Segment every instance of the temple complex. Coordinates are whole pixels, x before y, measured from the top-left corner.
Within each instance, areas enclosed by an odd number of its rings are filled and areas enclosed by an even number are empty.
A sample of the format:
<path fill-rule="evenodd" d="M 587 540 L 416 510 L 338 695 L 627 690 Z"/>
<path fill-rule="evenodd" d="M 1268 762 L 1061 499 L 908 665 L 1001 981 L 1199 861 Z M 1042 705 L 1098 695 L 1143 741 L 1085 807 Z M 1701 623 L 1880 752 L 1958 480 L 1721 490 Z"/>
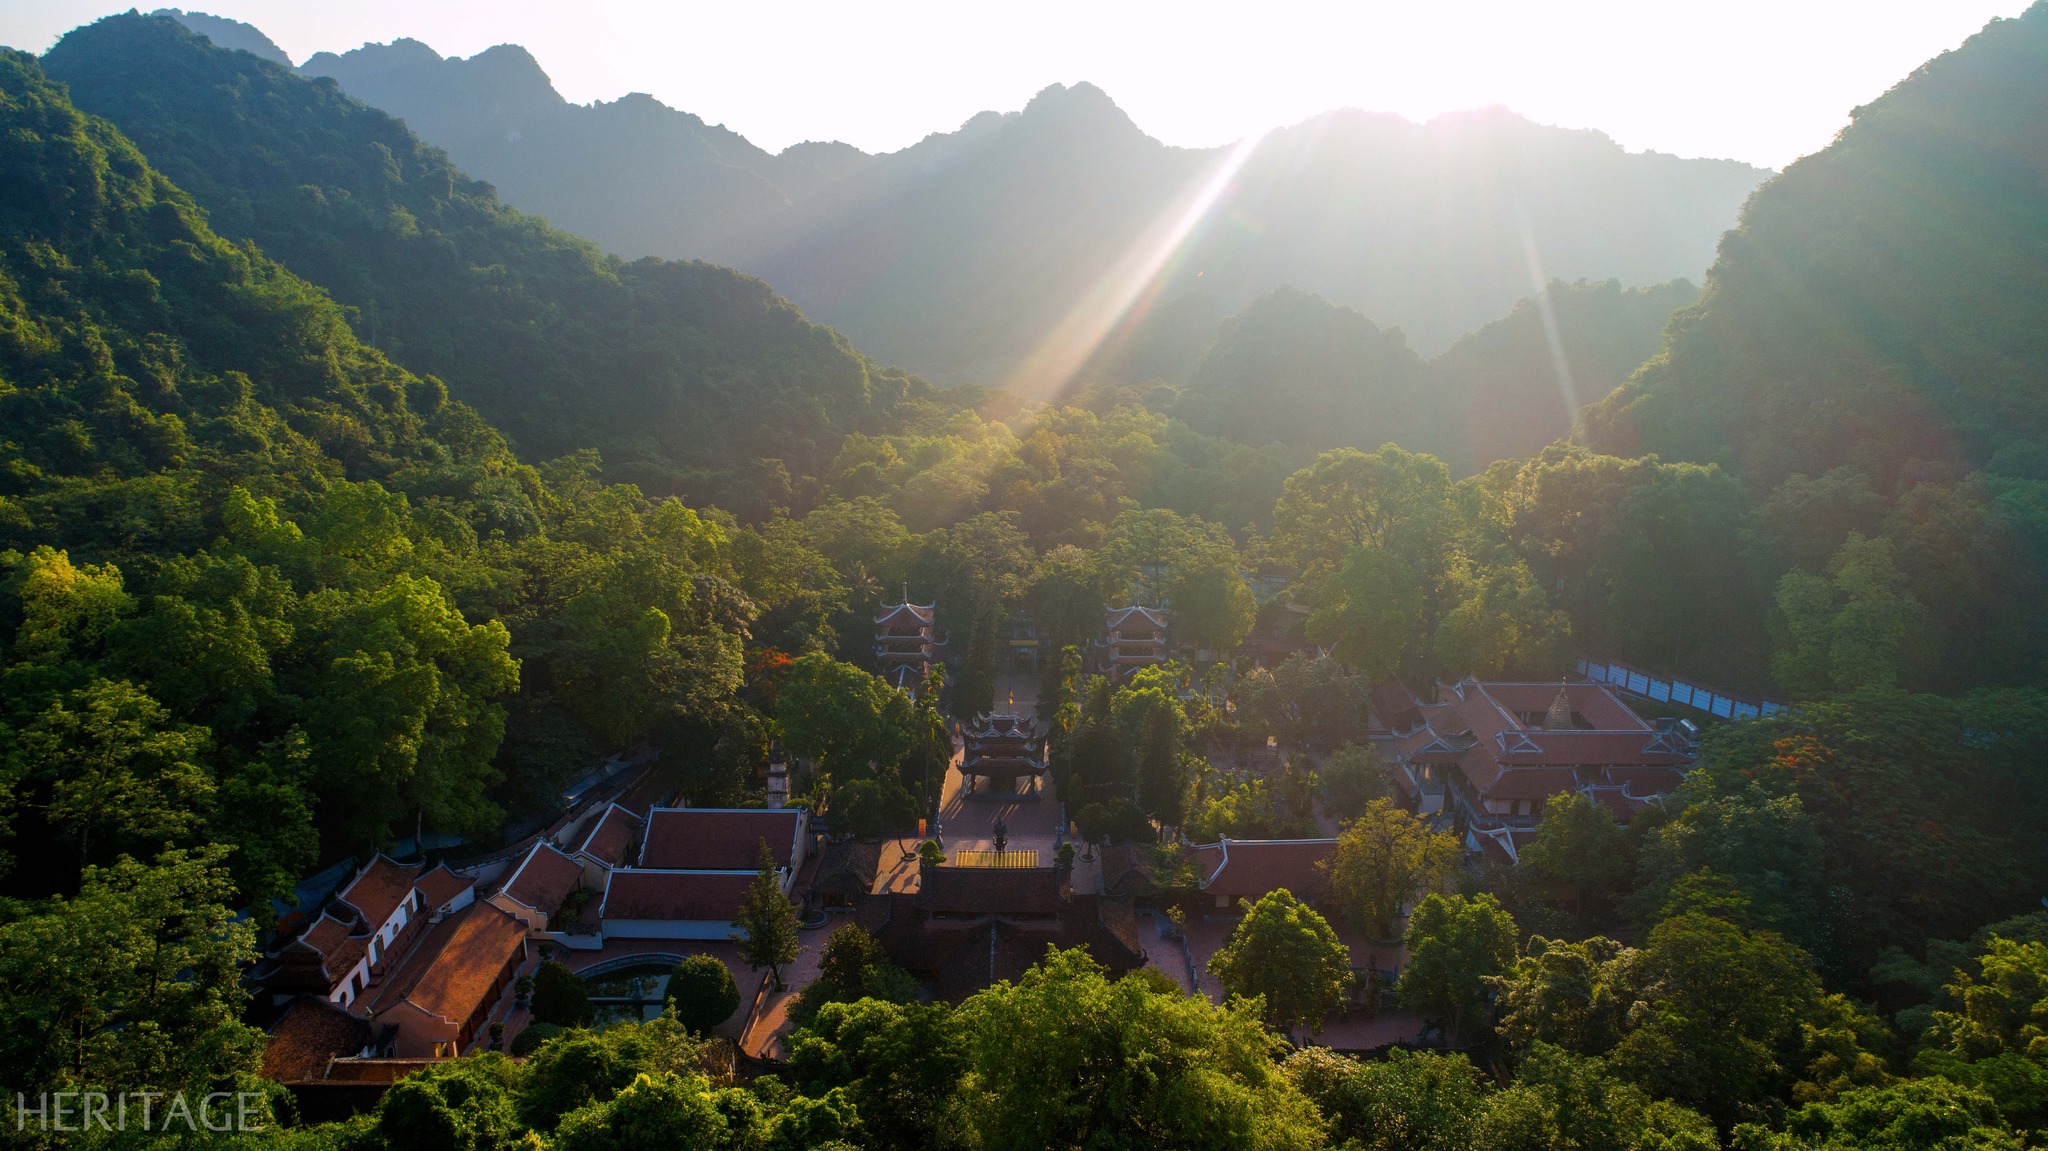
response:
<path fill-rule="evenodd" d="M 1382 755 L 1392 767 L 1398 799 L 1412 812 L 1446 817 L 1471 848 L 1517 860 L 1519 849 L 1532 839 L 1548 798 L 1578 792 L 1609 807 L 1624 824 L 1629 814 L 1674 792 L 1694 760 L 1697 739 L 1689 724 L 1668 719 L 1650 723 L 1639 717 L 1605 685 L 1589 683 L 1490 683 L 1468 678 L 1455 684 L 1438 684 L 1437 703 L 1422 703 L 1398 683 L 1382 685 L 1372 693 L 1370 725 Z"/>

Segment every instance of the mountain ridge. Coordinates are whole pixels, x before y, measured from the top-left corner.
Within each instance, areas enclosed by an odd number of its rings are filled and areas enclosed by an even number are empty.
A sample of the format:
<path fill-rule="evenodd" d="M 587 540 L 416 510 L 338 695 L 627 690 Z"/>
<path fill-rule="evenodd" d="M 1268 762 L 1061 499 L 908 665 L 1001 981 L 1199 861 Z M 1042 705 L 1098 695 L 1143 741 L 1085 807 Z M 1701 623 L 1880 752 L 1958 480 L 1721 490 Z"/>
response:
<path fill-rule="evenodd" d="M 1227 151 L 1177 148 L 1148 136 L 1099 86 L 1048 84 L 1019 110 L 981 113 L 898 151 L 875 155 L 833 143 L 834 165 L 812 166 L 807 144 L 770 155 L 729 130 L 644 97 L 579 106 L 562 101 L 515 125 L 476 60 L 394 58 L 388 45 L 313 57 L 303 71 L 331 76 L 354 96 L 399 116 L 514 203 L 620 254 L 706 258 L 763 277 L 817 319 L 841 329 L 872 354 L 948 382 L 998 383 L 1055 330 L 1065 314 Z M 1499 108 L 1449 114 L 1418 124 L 1383 113 L 1336 110 L 1271 132 L 1162 276 L 1163 299 L 1206 286 L 1226 314 L 1283 285 L 1317 293 L 1405 331 L 1425 356 L 1495 319 L 1550 279 L 1654 284 L 1702 276 L 1719 237 L 1765 172 L 1739 163 L 1628 151 L 1597 130 L 1549 128 Z M 1530 269 L 1530 246 L 1541 252 L 1541 275 Z"/>

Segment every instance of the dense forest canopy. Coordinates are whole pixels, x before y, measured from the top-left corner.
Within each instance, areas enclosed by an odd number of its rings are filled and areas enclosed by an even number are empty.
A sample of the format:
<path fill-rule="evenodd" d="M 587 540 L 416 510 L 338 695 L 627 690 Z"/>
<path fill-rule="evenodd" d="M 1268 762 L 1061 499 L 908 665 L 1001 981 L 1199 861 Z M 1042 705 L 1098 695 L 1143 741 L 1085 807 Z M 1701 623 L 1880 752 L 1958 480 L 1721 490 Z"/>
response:
<path fill-rule="evenodd" d="M 391 117 L 261 59 L 216 49 L 169 19 L 130 14 L 77 29 L 51 50 L 44 64 L 83 108 L 111 119 L 202 205 L 220 234 L 254 242 L 347 305 L 358 336 L 418 372 L 443 378 L 532 461 L 602 445 L 609 476 L 749 513 L 794 499 L 793 478 L 817 474 L 844 433 L 892 426 L 909 409 L 935 402 L 922 382 L 879 369 L 830 330 L 812 325 L 761 282 L 712 265 L 648 259 L 627 263 L 514 210 Z"/>

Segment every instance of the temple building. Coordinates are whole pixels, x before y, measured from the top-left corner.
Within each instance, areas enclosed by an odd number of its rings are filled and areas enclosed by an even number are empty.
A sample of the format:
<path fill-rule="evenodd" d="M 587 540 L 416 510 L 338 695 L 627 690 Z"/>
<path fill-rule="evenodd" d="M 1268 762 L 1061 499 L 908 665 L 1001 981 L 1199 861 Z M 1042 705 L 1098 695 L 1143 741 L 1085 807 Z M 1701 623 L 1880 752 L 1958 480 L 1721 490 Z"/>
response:
<path fill-rule="evenodd" d="M 1520 849 L 1532 840 L 1548 799 L 1563 793 L 1583 793 L 1624 816 L 1675 791 L 1695 759 L 1697 740 L 1691 725 L 1671 718 L 1647 723 L 1605 685 L 1586 683 L 1485 683 L 1469 678 L 1452 685 L 1438 684 L 1438 703 L 1422 703 L 1398 683 L 1382 685 L 1372 693 L 1370 727 L 1383 757 L 1391 765 L 1398 798 L 1411 812 L 1446 818 L 1471 847 L 1517 862 Z"/>
<path fill-rule="evenodd" d="M 1165 663 L 1169 656 L 1166 613 L 1160 609 L 1133 605 L 1109 610 L 1106 619 L 1106 637 L 1099 645 L 1099 661 L 1102 672 L 1114 683 L 1121 684 L 1140 668 Z"/>
<path fill-rule="evenodd" d="M 915 694 L 921 687 L 935 659 L 934 604 L 919 605 L 906 602 L 885 606 L 875 620 L 875 642 L 874 653 L 880 675 L 893 686 Z"/>
<path fill-rule="evenodd" d="M 997 792 L 1015 791 L 1017 779 L 1029 779 L 1033 790 L 1046 769 L 1047 727 L 1038 720 L 1014 714 L 979 715 L 964 731 L 965 750 L 960 770 L 970 781 L 985 780 L 987 790 Z"/>

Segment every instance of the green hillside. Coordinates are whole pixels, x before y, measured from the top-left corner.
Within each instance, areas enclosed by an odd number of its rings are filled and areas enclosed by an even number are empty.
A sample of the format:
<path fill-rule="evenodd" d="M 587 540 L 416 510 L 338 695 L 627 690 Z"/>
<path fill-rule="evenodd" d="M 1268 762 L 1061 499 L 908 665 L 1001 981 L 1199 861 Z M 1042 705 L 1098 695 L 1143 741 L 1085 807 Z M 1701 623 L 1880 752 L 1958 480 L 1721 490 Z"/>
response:
<path fill-rule="evenodd" d="M 1765 570 L 1777 582 L 1778 678 L 1790 691 L 1812 691 L 1836 678 L 1852 634 L 1880 635 L 1906 680 L 1936 686 L 2037 678 L 2042 671 L 2048 539 L 2048 145 L 2048 7 L 2037 5 L 2020 18 L 1998 21 L 1862 108 L 1832 146 L 1795 164 L 1759 191 L 1723 245 L 1701 301 L 1674 319 L 1666 352 L 1585 416 L 1585 439 L 1599 451 L 1721 463 L 1747 484 L 1767 532 L 1784 533 Z"/>
<path fill-rule="evenodd" d="M 1603 398 L 1655 352 L 1672 311 L 1696 298 L 1696 290 L 1684 280 L 1645 289 L 1624 289 L 1619 282 L 1556 282 L 1540 298 L 1525 298 L 1507 315 L 1462 338 L 1433 360 L 1419 358 L 1400 329 L 1382 329 L 1354 310 L 1294 289 L 1277 289 L 1219 325 L 1201 358 L 1188 373 L 1185 398 L 1174 410 L 1195 429 L 1250 444 L 1278 443 L 1299 454 L 1340 447 L 1372 448 L 1389 441 L 1438 455 L 1459 475 L 1481 470 L 1494 461 L 1527 457 L 1569 434 L 1579 403 Z M 1189 325 L 1178 321 L 1204 298 L 1190 296 L 1167 310 L 1161 323 L 1142 328 L 1112 372 L 1168 363 L 1159 349 L 1170 323 L 1184 335 Z M 1560 355 L 1571 391 L 1559 380 Z"/>
<path fill-rule="evenodd" d="M 542 459 L 601 446 L 608 476 L 753 512 L 790 499 L 793 486 L 828 462 L 842 436 L 925 402 L 929 389 L 900 373 L 879 371 L 832 331 L 813 325 L 760 281 L 712 265 L 649 260 L 626 263 L 500 203 L 489 186 L 468 178 L 394 118 L 264 60 L 214 47 L 169 18 L 128 15 L 109 18 L 67 34 L 43 61 L 81 107 L 112 120 L 204 208 L 220 234 L 252 241 L 347 305 L 356 335 L 414 371 L 437 376 L 509 437 L 523 459 Z"/>
<path fill-rule="evenodd" d="M 1670 352 L 1587 418 L 1590 441 L 1608 451 L 1725 462 L 1765 490 L 1789 477 L 1847 466 L 1887 491 L 1984 468 L 2033 477 L 2048 424 L 2048 269 L 2040 255 L 2048 246 L 2048 133 L 2048 9 L 2037 5 L 2019 19 L 1995 21 L 1961 48 L 1937 58 L 1863 108 L 1830 147 L 1793 165 L 1759 191 L 1723 243 L 1702 300 L 1672 327 Z"/>
<path fill-rule="evenodd" d="M 232 845 L 234 882 L 252 900 L 280 894 L 315 862 L 416 831 L 495 836 L 506 811 L 526 811 L 603 752 L 647 737 L 701 749 L 690 760 L 707 795 L 762 752 L 729 704 L 749 624 L 807 586 L 759 554 L 738 571 L 749 537 L 627 487 L 598 485 L 588 457 L 525 467 L 477 413 L 352 335 L 340 305 L 255 250 L 216 236 L 199 208 L 106 122 L 80 114 L 26 54 L 0 59 L 0 560 L 1 723 L 11 748 L 0 765 L 11 802 L 0 830 L 3 890 L 32 898 L 76 885 L 80 868 L 160 846 Z"/>

